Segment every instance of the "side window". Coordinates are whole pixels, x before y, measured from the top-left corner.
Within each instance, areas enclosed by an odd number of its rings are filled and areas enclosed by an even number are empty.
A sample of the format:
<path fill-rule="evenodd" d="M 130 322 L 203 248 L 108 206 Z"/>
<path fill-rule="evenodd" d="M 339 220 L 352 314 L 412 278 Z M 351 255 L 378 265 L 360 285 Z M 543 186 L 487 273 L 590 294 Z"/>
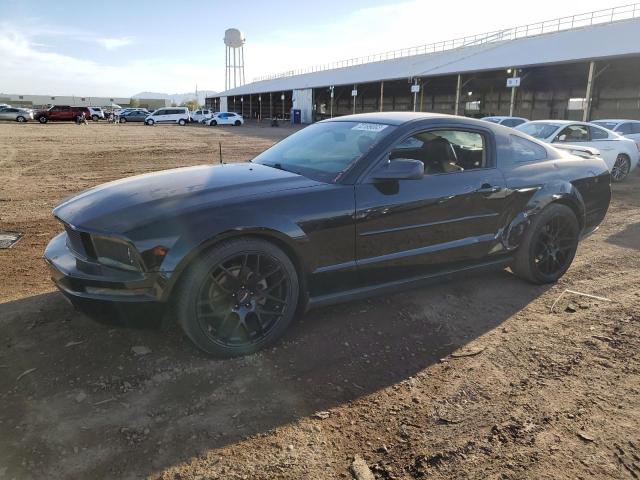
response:
<path fill-rule="evenodd" d="M 526 162 L 546 160 L 547 158 L 547 152 L 544 147 L 524 138 L 515 135 L 511 135 L 510 140 L 512 156 L 513 161 L 518 162 Z"/>
<path fill-rule="evenodd" d="M 640 122 L 634 122 L 632 123 L 631 124 L 631 132 L 632 134 L 636 134 L 640 133 Z"/>
<path fill-rule="evenodd" d="M 561 131 L 557 137 L 557 141 L 570 143 L 573 142 L 580 142 L 589 140 L 589 134 L 586 126 L 580 125 L 570 125 Z"/>
<path fill-rule="evenodd" d="M 417 133 L 397 144 L 389 153 L 389 160 L 400 158 L 419 160 L 425 164 L 425 174 L 435 174 L 461 172 L 467 170 L 482 168 L 486 167 L 486 142 L 483 134 L 469 131 L 448 129 L 446 130 L 431 130 Z"/>
<path fill-rule="evenodd" d="M 166 114 L 166 110 L 160 110 L 155 113 L 155 116 L 159 116 L 164 115 Z"/>
<path fill-rule="evenodd" d="M 592 140 L 600 140 L 607 139 L 608 137 L 608 133 L 604 130 L 600 128 L 590 126 L 589 128 Z"/>
<path fill-rule="evenodd" d="M 622 135 L 633 133 L 632 130 L 632 123 L 628 122 L 626 122 L 622 124 L 617 127 L 616 132 Z"/>

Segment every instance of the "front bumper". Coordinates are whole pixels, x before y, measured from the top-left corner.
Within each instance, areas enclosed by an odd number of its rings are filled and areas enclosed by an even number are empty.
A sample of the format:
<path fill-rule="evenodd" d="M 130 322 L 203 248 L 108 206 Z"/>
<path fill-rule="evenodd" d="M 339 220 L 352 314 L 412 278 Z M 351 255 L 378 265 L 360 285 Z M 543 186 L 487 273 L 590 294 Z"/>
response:
<path fill-rule="evenodd" d="M 67 233 L 61 233 L 52 239 L 46 248 L 43 257 L 49 268 L 52 280 L 63 293 L 72 299 L 89 299 L 114 302 L 159 302 L 162 297 L 162 290 L 158 274 L 154 272 L 130 272 L 109 267 L 88 259 L 80 258 L 71 251 L 67 245 Z"/>

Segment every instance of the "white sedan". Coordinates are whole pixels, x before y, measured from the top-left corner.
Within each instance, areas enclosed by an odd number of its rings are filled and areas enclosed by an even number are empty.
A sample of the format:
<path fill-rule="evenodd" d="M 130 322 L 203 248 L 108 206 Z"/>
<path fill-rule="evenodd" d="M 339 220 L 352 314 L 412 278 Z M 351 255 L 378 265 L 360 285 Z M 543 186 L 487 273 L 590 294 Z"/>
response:
<path fill-rule="evenodd" d="M 610 130 L 620 135 L 633 140 L 637 143 L 640 143 L 640 121 L 636 120 L 616 119 L 604 119 L 602 120 L 594 120 L 592 123 Z"/>
<path fill-rule="evenodd" d="M 244 124 L 244 118 L 239 114 L 231 112 L 216 112 L 211 119 L 205 123 L 210 126 L 223 125 L 232 125 L 239 126 Z"/>
<path fill-rule="evenodd" d="M 600 152 L 603 159 L 611 172 L 612 180 L 616 182 L 622 181 L 637 166 L 640 155 L 640 147 L 632 140 L 623 137 L 611 131 L 589 123 L 563 120 L 544 120 L 529 122 L 516 127 L 516 129 L 546 143 L 554 143 L 569 145 L 583 146 L 595 148 Z"/>

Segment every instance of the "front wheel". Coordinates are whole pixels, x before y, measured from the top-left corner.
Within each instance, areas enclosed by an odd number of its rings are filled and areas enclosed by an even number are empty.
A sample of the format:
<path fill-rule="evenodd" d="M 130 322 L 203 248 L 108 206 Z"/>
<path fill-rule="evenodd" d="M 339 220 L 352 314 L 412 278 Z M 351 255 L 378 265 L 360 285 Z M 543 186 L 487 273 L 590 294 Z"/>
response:
<path fill-rule="evenodd" d="M 185 126 L 186 124 L 186 120 L 184 119 L 180 119 L 178 122 L 179 125 L 181 126 Z"/>
<path fill-rule="evenodd" d="M 123 117 L 122 116 L 119 120 L 119 123 L 123 123 L 123 124 L 127 122 L 127 119 Z"/>
<path fill-rule="evenodd" d="M 154 120 L 148 120 L 144 123 L 149 126 L 153 126 L 154 124 Z"/>
<path fill-rule="evenodd" d="M 624 180 L 628 175 L 630 171 L 631 164 L 630 159 L 626 154 L 618 154 L 615 161 L 611 171 L 611 177 L 614 182 L 619 182 Z"/>
<path fill-rule="evenodd" d="M 41 124 L 46 124 L 48 122 L 48 118 L 44 116 L 40 117 L 38 118 L 40 119 L 38 119 Z"/>
<path fill-rule="evenodd" d="M 242 123 L 238 120 L 237 119 L 234 123 L 235 126 L 240 126 L 241 124 Z"/>
<path fill-rule="evenodd" d="M 209 126 L 215 126 L 217 125 L 217 121 L 215 120 L 211 120 L 209 124 Z"/>
<path fill-rule="evenodd" d="M 525 234 L 523 240 L 516 253 L 514 262 L 511 267 L 514 273 L 524 279 L 537 284 L 552 283 L 558 280 L 570 267 L 577 249 L 580 231 L 578 221 L 573 211 L 565 205 L 559 204 L 551 204 L 534 217 Z"/>
<path fill-rule="evenodd" d="M 234 357 L 253 353 L 271 344 L 280 338 L 293 319 L 297 306 L 299 293 L 297 272 L 290 258 L 281 250 L 271 243 L 260 239 L 240 238 L 223 242 L 196 260 L 186 273 L 177 296 L 176 311 L 179 322 L 186 334 L 198 348 L 212 355 L 224 357 Z"/>
<path fill-rule="evenodd" d="M 97 122 L 99 120 L 99 116 L 94 114 L 95 115 L 92 115 L 91 119 L 93 120 L 91 121 Z"/>
<path fill-rule="evenodd" d="M 26 117 L 22 116 L 18 116 L 16 119 L 16 120 L 18 123 L 22 123 L 26 122 Z"/>

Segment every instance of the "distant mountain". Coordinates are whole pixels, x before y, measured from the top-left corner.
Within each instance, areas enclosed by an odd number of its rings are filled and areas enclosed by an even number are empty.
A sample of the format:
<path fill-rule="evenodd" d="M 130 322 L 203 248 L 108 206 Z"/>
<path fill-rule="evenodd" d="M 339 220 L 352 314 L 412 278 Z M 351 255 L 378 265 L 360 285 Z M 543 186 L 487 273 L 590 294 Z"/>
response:
<path fill-rule="evenodd" d="M 185 93 L 178 93 L 170 94 L 155 92 L 141 92 L 132 96 L 132 98 L 143 99 L 167 99 L 171 102 L 178 104 L 180 104 L 186 101 L 197 98 L 195 92 Z M 206 90 L 198 90 L 198 103 L 202 105 L 205 103 L 205 97 L 211 96 L 217 93 L 216 91 Z"/>

